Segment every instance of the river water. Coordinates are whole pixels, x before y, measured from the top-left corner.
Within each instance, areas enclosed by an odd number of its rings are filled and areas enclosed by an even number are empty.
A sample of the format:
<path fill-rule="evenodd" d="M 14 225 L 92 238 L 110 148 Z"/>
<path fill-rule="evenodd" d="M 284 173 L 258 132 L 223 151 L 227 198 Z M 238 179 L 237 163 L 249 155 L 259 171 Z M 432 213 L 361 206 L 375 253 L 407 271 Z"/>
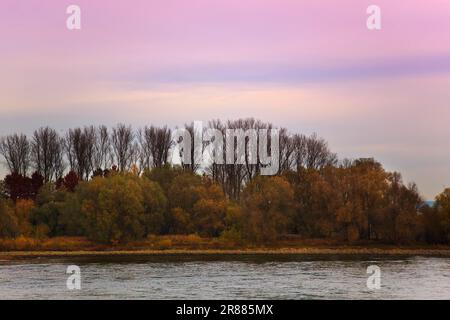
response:
<path fill-rule="evenodd" d="M 413 256 L 409 257 L 333 256 L 206 256 L 182 256 L 117 257 L 113 258 L 97 257 L 69 259 L 40 259 L 13 261 L 0 261 L 0 299 L 450 299 L 450 258 Z M 69 265 L 79 266 L 81 290 L 68 290 L 66 283 L 69 276 L 66 272 Z M 380 269 L 380 289 L 368 289 L 367 284 L 368 275 L 367 267 L 376 264 Z"/>

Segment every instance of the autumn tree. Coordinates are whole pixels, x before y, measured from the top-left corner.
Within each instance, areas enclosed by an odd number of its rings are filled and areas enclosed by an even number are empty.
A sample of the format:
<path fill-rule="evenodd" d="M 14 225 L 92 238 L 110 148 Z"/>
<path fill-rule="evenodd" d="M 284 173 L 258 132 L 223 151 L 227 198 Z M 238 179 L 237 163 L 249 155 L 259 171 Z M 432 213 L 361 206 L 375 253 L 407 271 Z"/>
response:
<path fill-rule="evenodd" d="M 129 174 L 116 174 L 103 178 L 97 177 L 88 182 L 83 183 L 78 187 L 76 192 L 81 203 L 81 209 L 82 213 L 86 218 L 86 233 L 88 237 L 94 240 L 105 242 L 124 242 L 141 238 L 148 233 L 158 233 L 162 227 L 164 210 L 166 201 L 159 186 L 154 182 Z"/>
<path fill-rule="evenodd" d="M 34 200 L 37 196 L 38 193 L 40 189 L 44 184 L 44 178 L 39 172 L 35 171 L 31 176 L 31 199 Z"/>
<path fill-rule="evenodd" d="M 19 228 L 17 218 L 14 214 L 14 211 L 8 201 L 4 199 L 0 198 L 0 238 L 14 237 L 18 235 L 20 231 Z"/>
<path fill-rule="evenodd" d="M 225 215 L 224 224 L 225 224 L 224 229 L 220 236 L 224 239 L 238 243 L 244 243 L 247 239 L 245 231 L 246 222 L 244 217 L 244 213 L 242 208 L 239 204 L 234 202 L 230 202 L 227 208 Z"/>
<path fill-rule="evenodd" d="M 191 218 L 194 222 L 195 231 L 202 236 L 215 237 L 219 236 L 224 229 L 225 225 L 225 217 L 227 210 L 228 202 L 221 188 L 216 184 L 205 182 L 200 199 L 193 205 Z"/>
<path fill-rule="evenodd" d="M 18 231 L 20 235 L 27 236 L 31 236 L 33 232 L 32 226 L 30 222 L 30 217 L 33 210 L 35 208 L 34 201 L 28 199 L 26 200 L 21 200 L 17 201 L 14 207 L 14 214 L 17 220 Z"/>
<path fill-rule="evenodd" d="M 39 173 L 35 172 L 30 178 L 17 173 L 13 173 L 6 176 L 4 180 L 5 191 L 8 197 L 15 202 L 20 199 L 35 199 L 37 194 L 39 190 L 43 184 L 43 177 Z"/>
<path fill-rule="evenodd" d="M 62 178 L 58 179 L 56 183 L 56 187 L 59 188 L 63 188 L 67 191 L 72 192 L 74 192 L 76 187 L 78 184 L 80 180 L 79 176 L 73 171 L 69 171 L 69 173 Z"/>
<path fill-rule="evenodd" d="M 227 204 L 228 203 L 222 189 L 208 178 L 203 178 L 190 172 L 186 172 L 174 178 L 168 191 L 168 198 L 171 217 L 171 223 L 172 227 L 170 231 L 174 233 L 181 233 L 185 234 L 198 232 L 200 235 L 209 236 L 218 236 L 224 227 L 224 221 Z"/>
<path fill-rule="evenodd" d="M 331 238 L 343 241 L 379 241 L 393 243 L 411 243 L 423 239 L 432 243 L 448 243 L 450 226 L 446 202 L 450 192 L 445 191 L 439 195 L 433 208 L 424 208 L 416 185 L 403 183 L 400 173 L 386 171 L 375 159 L 338 160 L 324 139 L 316 135 L 290 134 L 287 129 L 281 127 L 278 152 L 279 172 L 273 177 L 260 176 L 265 164 L 252 146 L 253 141 L 258 151 L 261 137 L 248 130 L 269 130 L 275 128 L 272 124 L 249 118 L 226 121 L 215 120 L 208 122 L 208 129 L 215 129 L 201 145 L 202 151 L 209 152 L 209 166 L 200 169 L 192 138 L 186 154 L 179 149 L 182 160 L 180 166 L 169 162 L 169 154 L 174 151 L 171 130 L 166 127 L 146 126 L 136 134 L 130 126 L 119 124 L 110 131 L 104 126 L 69 129 L 62 139 L 57 131 L 48 127 L 37 129 L 30 139 L 20 133 L 0 138 L 0 151 L 10 172 L 0 184 L 2 235 L 31 234 L 25 222 L 29 219 L 33 235 L 85 235 L 94 240 L 109 242 L 122 242 L 142 238 L 150 234 L 178 233 L 182 234 L 195 233 L 210 237 L 222 236 L 241 241 L 267 242 L 276 239 L 280 234 L 290 233 L 313 238 Z M 196 132 L 193 122 L 182 128 L 193 137 L 207 132 Z M 229 154 L 236 162 L 240 147 L 244 155 L 238 163 L 225 163 Z M 272 139 L 268 134 L 268 154 L 276 152 Z M 215 142 L 223 146 L 223 150 L 214 149 Z M 37 171 L 29 178 L 30 168 Z M 65 171 L 65 159 L 70 169 Z"/>
<path fill-rule="evenodd" d="M 352 197 L 360 206 L 366 222 L 366 226 L 360 229 L 361 236 L 366 238 L 368 240 L 378 237 L 376 225 L 377 217 L 382 213 L 382 209 L 384 206 L 384 200 L 382 196 L 388 186 L 387 180 L 388 176 L 380 164 L 373 159 L 359 159 L 354 161 L 353 165 L 350 169 L 352 174 L 352 182 L 353 190 Z"/>
<path fill-rule="evenodd" d="M 81 198 L 81 210 L 86 217 L 87 225 L 87 235 L 90 239 L 105 242 L 123 242 L 143 237 L 144 231 L 143 227 L 139 222 L 140 218 L 143 214 L 144 209 L 142 204 L 143 198 L 139 185 L 134 181 L 120 175 L 115 175 L 108 178 L 94 178 L 89 183 L 83 184 L 80 190 L 83 194 Z"/>
<path fill-rule="evenodd" d="M 9 198 L 15 202 L 20 199 L 25 199 L 29 198 L 29 191 L 30 183 L 28 179 L 20 174 L 16 173 L 12 173 L 7 175 L 4 180 L 5 188 L 6 193 Z"/>
<path fill-rule="evenodd" d="M 161 187 L 158 183 L 151 180 L 145 177 L 139 177 L 141 178 L 136 178 L 140 186 L 143 197 L 143 206 L 144 210 L 142 218 L 142 223 L 144 227 L 144 235 L 155 234 L 159 234 L 163 232 L 168 219 L 166 214 L 167 210 L 167 199 Z"/>
<path fill-rule="evenodd" d="M 387 241 L 396 243 L 403 242 L 413 242 L 419 240 L 419 235 L 424 232 L 421 228 L 418 212 L 419 207 L 423 201 L 420 196 L 415 184 L 411 184 L 407 186 L 403 184 L 401 175 L 396 172 L 388 174 L 388 187 L 385 193 L 384 198 L 386 202 L 383 209 L 376 222 L 376 234 L 382 239 Z"/>
<path fill-rule="evenodd" d="M 450 188 L 446 188 L 443 192 L 436 197 L 434 205 L 432 208 L 428 208 L 422 209 L 425 228 L 425 233 L 427 241 L 433 243 L 450 243 Z"/>
<path fill-rule="evenodd" d="M 253 241 L 258 242 L 274 241 L 278 236 L 287 232 L 289 228 L 289 225 L 292 220 L 293 210 L 295 206 L 293 189 L 287 180 L 281 177 L 272 177 L 258 176 L 245 187 L 242 197 L 242 202 L 244 225 L 244 236 Z"/>
<path fill-rule="evenodd" d="M 180 166 L 173 166 L 167 163 L 165 166 L 152 168 L 151 170 L 144 170 L 143 175 L 149 179 L 158 183 L 161 187 L 166 196 L 167 196 L 172 185 L 173 180 L 178 176 L 185 173 Z"/>
<path fill-rule="evenodd" d="M 340 189 L 333 185 L 333 181 L 328 178 L 333 174 L 337 174 L 336 170 L 332 173 L 323 172 L 313 169 L 299 168 L 296 172 L 292 171 L 286 172 L 284 175 L 291 184 L 294 191 L 295 205 L 295 212 L 292 219 L 292 232 L 303 236 L 312 237 L 330 237 L 334 235 L 336 224 L 336 218 L 335 214 L 338 214 L 342 204 L 342 199 L 339 193 Z M 349 223 L 354 222 L 352 215 L 346 217 Z"/>
<path fill-rule="evenodd" d="M 194 222 L 191 217 L 195 203 L 200 200 L 202 189 L 202 181 L 201 177 L 190 172 L 186 172 L 175 177 L 169 187 L 167 196 L 171 215 L 171 220 L 170 222 L 171 226 L 170 231 L 173 233 L 189 234 L 194 232 Z"/>

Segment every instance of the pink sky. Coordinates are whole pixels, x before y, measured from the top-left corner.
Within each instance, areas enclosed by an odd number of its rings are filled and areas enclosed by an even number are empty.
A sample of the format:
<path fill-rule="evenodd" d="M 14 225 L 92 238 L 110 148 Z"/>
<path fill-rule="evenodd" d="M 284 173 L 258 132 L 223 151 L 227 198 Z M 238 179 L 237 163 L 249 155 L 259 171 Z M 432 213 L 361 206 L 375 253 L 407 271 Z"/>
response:
<path fill-rule="evenodd" d="M 407 181 L 416 181 L 425 197 L 431 198 L 450 182 L 450 150 L 448 142 L 450 113 L 450 2 L 444 0 L 374 1 L 352 0 L 159 0 L 82 0 L 3 0 L 0 5 L 0 134 L 23 131 L 28 133 L 39 126 L 49 125 L 62 129 L 77 125 L 125 122 L 136 125 L 167 123 L 172 126 L 195 120 L 252 116 L 305 133 L 316 132 L 328 140 L 332 148 L 342 157 L 372 156 L 383 162 L 388 169 L 401 171 Z M 369 31 L 366 27 L 366 7 L 371 4 L 379 5 L 382 11 L 382 31 Z M 66 30 L 66 6 L 78 4 L 82 11 L 82 31 Z"/>

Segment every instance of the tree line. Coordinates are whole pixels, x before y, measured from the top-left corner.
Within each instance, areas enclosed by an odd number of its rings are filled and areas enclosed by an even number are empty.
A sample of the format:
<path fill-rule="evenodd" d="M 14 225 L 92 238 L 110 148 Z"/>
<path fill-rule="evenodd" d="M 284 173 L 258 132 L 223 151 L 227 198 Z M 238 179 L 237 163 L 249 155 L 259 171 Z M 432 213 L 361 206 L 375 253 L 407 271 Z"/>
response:
<path fill-rule="evenodd" d="M 172 130 L 167 127 L 146 126 L 137 130 L 123 124 L 119 124 L 111 129 L 104 126 L 86 126 L 82 128 L 69 129 L 65 134 L 61 135 L 54 129 L 46 127 L 35 130 L 30 138 L 23 134 L 11 134 L 0 139 L 0 153 L 4 158 L 10 174 L 18 174 L 24 177 L 32 171 L 44 177 L 44 183 L 60 180 L 66 172 L 74 171 L 81 180 L 87 180 L 93 176 L 100 175 L 114 166 L 121 172 L 136 170 L 141 172 L 170 164 L 177 142 L 172 140 Z M 279 163 L 280 172 L 301 167 L 317 169 L 337 163 L 336 154 L 330 152 L 327 143 L 316 135 L 307 136 L 299 134 L 290 135 L 285 128 L 280 128 Z M 179 157 L 182 167 L 195 173 L 207 174 L 217 183 L 221 185 L 228 196 L 238 200 L 243 186 L 259 174 L 261 165 L 259 161 L 255 164 L 250 164 L 248 151 L 245 155 L 246 160 L 244 164 L 222 164 L 212 163 L 205 168 L 200 168 L 194 160 L 195 155 L 192 147 L 191 162 L 187 164 L 183 163 L 183 157 Z M 208 122 L 208 128 L 219 129 L 226 137 L 226 129 L 238 128 L 243 130 L 254 129 L 272 129 L 273 125 L 250 118 L 224 122 L 217 120 Z M 194 135 L 194 124 L 187 124 L 183 127 Z M 209 147 L 205 142 L 203 149 Z"/>
<path fill-rule="evenodd" d="M 150 126 L 134 131 L 131 126 L 120 124 L 112 128 L 88 126 L 68 130 L 63 136 L 50 127 L 37 129 L 30 138 L 23 134 L 13 134 L 0 138 L 0 153 L 4 158 L 9 172 L 1 183 L 0 198 L 0 237 L 15 237 L 19 235 L 38 237 L 67 235 L 82 236 L 101 242 L 124 242 L 143 238 L 155 234 L 196 234 L 209 237 L 221 237 L 235 241 L 258 243 L 273 241 L 284 235 L 293 235 L 310 238 L 331 238 L 349 242 L 364 240 L 391 243 L 410 243 L 415 242 L 448 243 L 450 239 L 450 193 L 447 189 L 436 200 L 434 207 L 425 207 L 415 184 L 404 185 L 400 173 L 385 171 L 381 164 L 372 159 L 338 160 L 336 154 L 330 151 L 326 141 L 316 135 L 290 134 L 285 128 L 280 128 L 279 171 L 275 176 L 259 176 L 259 164 L 210 164 L 202 169 L 193 161 L 189 164 L 171 162 L 171 156 L 175 151 L 171 128 Z M 223 131 L 227 128 L 274 128 L 272 124 L 252 119 L 240 119 L 223 123 L 217 120 L 209 121 L 209 127 Z M 186 124 L 185 129 L 193 131 L 193 124 Z"/>

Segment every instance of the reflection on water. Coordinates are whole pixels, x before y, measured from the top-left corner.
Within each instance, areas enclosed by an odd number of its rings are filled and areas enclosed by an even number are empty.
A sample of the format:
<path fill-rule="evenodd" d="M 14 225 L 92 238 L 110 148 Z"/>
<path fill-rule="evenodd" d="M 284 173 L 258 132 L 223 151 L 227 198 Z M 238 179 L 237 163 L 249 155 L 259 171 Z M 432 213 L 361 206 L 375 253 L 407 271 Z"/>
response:
<path fill-rule="evenodd" d="M 310 256 L 174 256 L 132 258 L 128 257 L 103 258 L 96 257 L 69 259 L 41 259 L 10 262 L 0 261 L 0 299 L 450 299 L 450 258 L 426 257 L 392 257 L 386 258 L 374 257 Z M 73 264 L 81 266 L 82 286 L 81 291 L 69 291 L 66 287 L 66 267 Z M 375 264 L 381 268 L 381 290 L 369 290 L 366 286 L 367 277 L 366 270 L 368 266 Z"/>

